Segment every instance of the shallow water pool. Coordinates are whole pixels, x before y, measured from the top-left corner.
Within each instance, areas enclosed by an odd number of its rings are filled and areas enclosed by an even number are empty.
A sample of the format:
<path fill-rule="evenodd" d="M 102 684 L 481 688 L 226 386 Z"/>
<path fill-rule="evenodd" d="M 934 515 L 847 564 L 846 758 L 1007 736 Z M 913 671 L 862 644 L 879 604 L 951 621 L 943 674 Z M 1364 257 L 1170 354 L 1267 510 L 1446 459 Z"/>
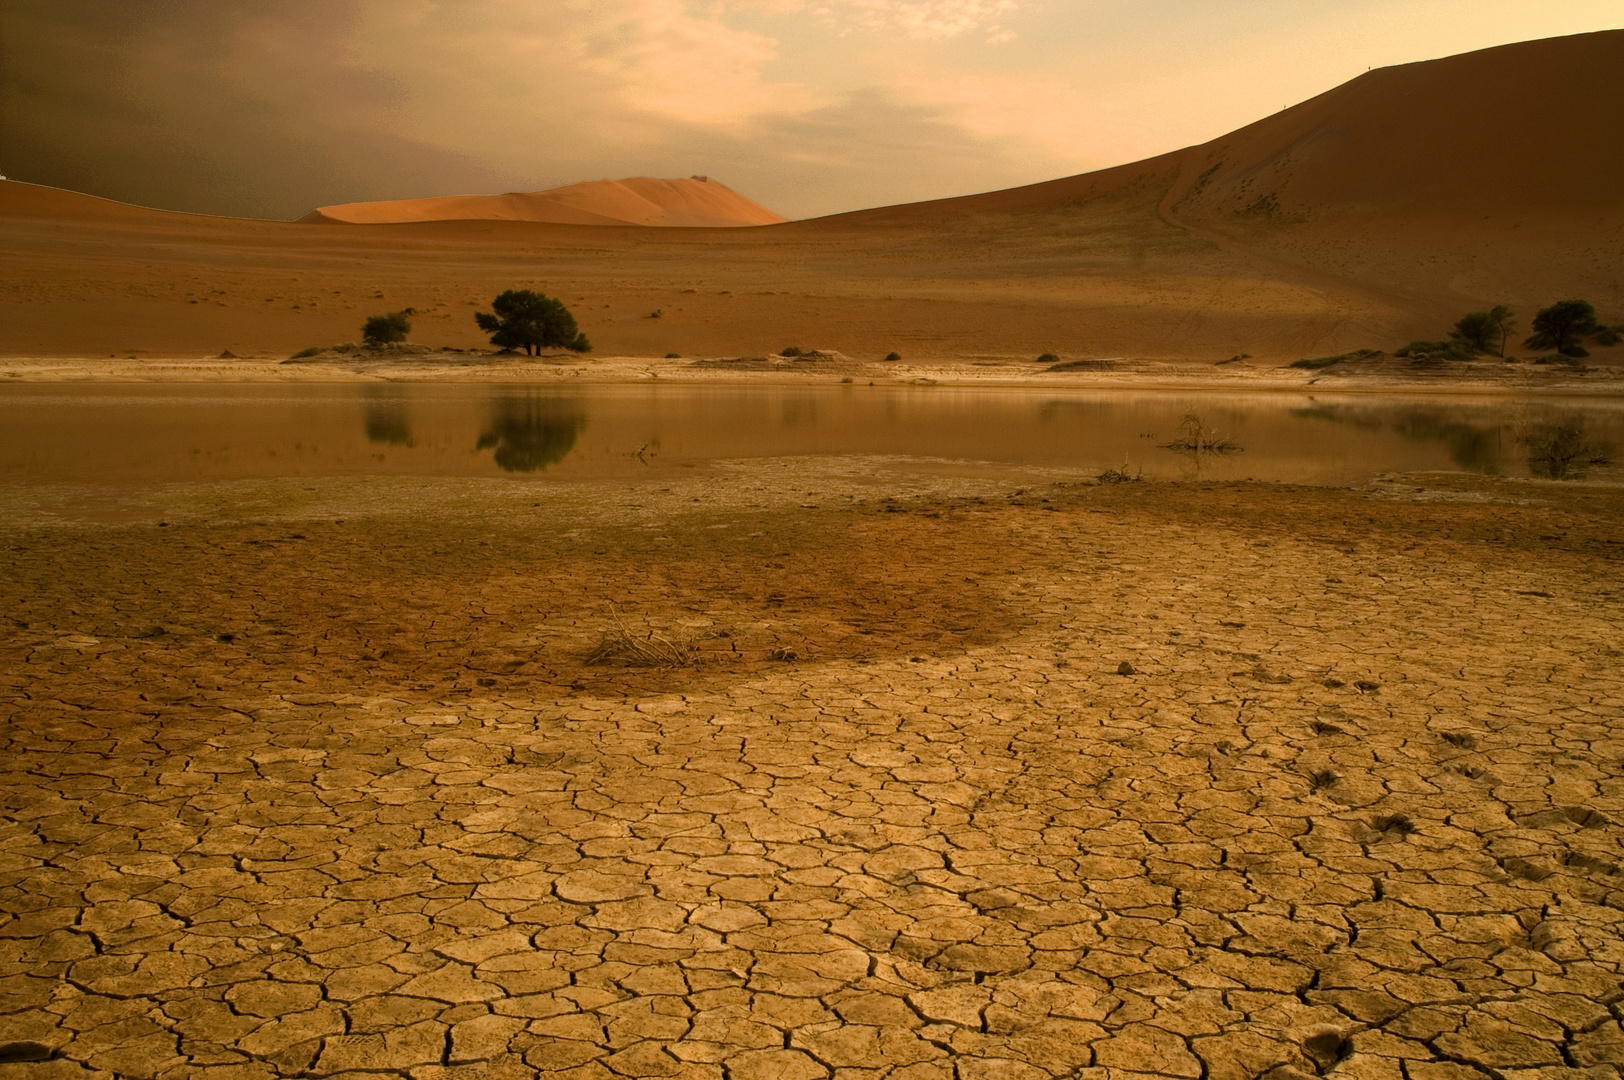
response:
<path fill-rule="evenodd" d="M 1356 484 L 1382 472 L 1442 469 L 1517 476 L 1606 479 L 1619 477 L 1619 466 L 1605 463 L 1624 442 L 1624 402 L 1583 400 L 1103 391 L 923 386 L 738 386 L 594 385 L 568 389 L 456 384 L 323 385 L 23 384 L 0 387 L 0 481 L 11 483 L 141 484 L 319 476 L 504 476 L 526 481 L 658 478 L 740 459 L 846 457 L 884 460 L 888 471 L 1083 477 L 1118 468 L 1145 478 L 1278 481 L 1315 484 Z M 1169 448 L 1195 440 L 1207 449 Z"/>

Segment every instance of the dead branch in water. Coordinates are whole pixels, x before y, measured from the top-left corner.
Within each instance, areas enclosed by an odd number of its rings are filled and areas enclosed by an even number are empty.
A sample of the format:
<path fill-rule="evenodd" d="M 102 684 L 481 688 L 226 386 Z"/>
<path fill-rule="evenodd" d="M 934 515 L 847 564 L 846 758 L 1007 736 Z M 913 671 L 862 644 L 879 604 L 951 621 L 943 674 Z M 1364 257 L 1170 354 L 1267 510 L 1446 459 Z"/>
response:
<path fill-rule="evenodd" d="M 1163 444 L 1163 448 L 1180 452 L 1225 454 L 1238 452 L 1243 449 L 1238 443 L 1223 437 L 1213 429 L 1207 428 L 1199 414 L 1185 414 L 1181 426 L 1181 438 L 1167 444 Z"/>

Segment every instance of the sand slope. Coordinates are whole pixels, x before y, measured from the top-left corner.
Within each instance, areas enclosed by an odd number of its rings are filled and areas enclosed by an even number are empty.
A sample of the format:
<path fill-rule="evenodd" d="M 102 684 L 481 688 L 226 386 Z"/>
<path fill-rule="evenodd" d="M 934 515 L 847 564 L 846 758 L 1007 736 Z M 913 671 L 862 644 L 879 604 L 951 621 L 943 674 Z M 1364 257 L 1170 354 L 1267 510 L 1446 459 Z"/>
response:
<path fill-rule="evenodd" d="M 482 345 L 471 313 L 505 287 L 535 287 L 564 298 L 602 355 L 758 356 L 790 345 L 838 350 L 862 361 L 897 349 L 909 360 L 987 355 L 1131 356 L 1220 360 L 1244 352 L 1265 363 L 1441 336 L 1462 312 L 1507 302 L 1527 326 L 1536 308 L 1570 296 L 1591 299 L 1607 320 L 1624 322 L 1624 146 L 1610 134 L 1624 129 L 1624 30 L 1520 44 L 1375 72 L 1212 142 L 1130 165 L 1011 190 L 747 229 L 607 228 L 587 215 L 629 222 L 657 201 L 627 182 L 569 196 L 576 224 L 515 220 L 420 220 L 356 229 L 168 214 L 14 182 L 0 185 L 0 353 L 45 355 L 176 355 L 283 350 L 354 339 L 366 314 L 410 306 L 419 310 L 413 339 L 435 345 Z M 671 225 L 706 208 L 675 195 L 735 196 L 716 182 L 646 181 L 677 186 L 657 194 Z"/>
<path fill-rule="evenodd" d="M 786 220 L 718 182 L 702 177 L 667 179 L 643 177 L 614 181 L 595 181 L 535 192 L 429 198 L 339 205 L 317 208 L 298 220 L 309 223 L 390 223 L 456 220 L 505 220 L 587 225 L 691 227 L 731 227 L 776 224 Z"/>

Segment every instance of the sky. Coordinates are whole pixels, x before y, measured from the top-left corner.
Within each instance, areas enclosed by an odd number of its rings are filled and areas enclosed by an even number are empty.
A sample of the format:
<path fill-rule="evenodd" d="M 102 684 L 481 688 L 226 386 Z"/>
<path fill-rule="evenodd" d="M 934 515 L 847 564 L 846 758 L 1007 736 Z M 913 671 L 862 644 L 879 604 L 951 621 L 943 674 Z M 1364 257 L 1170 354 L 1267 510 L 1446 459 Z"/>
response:
<path fill-rule="evenodd" d="M 790 218 L 1015 186 L 1132 161 L 1214 138 L 1380 66 L 1419 61 L 1513 42 L 1624 26 L 1622 0 L 5 0 L 0 5 L 0 175 L 170 210 L 293 219 L 319 204 L 544 188 L 586 180 L 706 174 Z"/>

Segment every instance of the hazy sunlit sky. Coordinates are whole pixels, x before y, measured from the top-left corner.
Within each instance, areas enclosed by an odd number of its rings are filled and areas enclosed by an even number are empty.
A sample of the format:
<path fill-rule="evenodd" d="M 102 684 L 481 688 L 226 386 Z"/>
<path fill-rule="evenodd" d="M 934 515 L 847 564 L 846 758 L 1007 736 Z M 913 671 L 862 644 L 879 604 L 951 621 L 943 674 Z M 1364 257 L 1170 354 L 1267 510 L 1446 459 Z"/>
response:
<path fill-rule="evenodd" d="M 1624 26 L 1623 0 L 173 0 L 5 0 L 0 5 L 0 174 L 171 209 L 288 218 L 321 203 L 545 187 L 589 179 L 708 174 L 791 217 L 1017 185 L 1130 161 L 1213 138 L 1379 66 L 1428 59 L 1505 43 Z"/>

